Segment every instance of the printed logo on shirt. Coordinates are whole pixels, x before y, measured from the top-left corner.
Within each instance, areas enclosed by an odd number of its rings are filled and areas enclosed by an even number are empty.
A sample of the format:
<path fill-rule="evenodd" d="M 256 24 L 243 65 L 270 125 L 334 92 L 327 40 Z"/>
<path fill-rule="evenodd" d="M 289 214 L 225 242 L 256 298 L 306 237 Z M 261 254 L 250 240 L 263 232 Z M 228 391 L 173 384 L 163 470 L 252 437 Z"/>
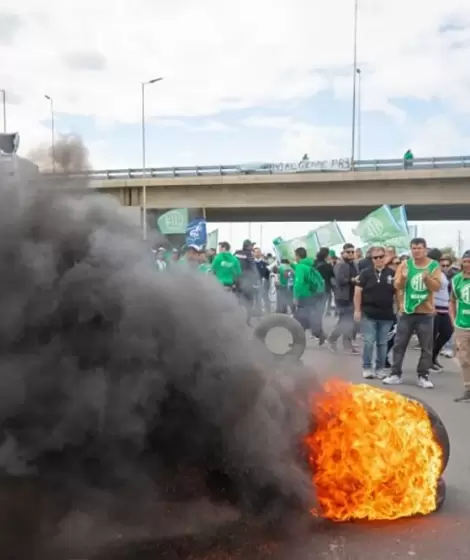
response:
<path fill-rule="evenodd" d="M 427 291 L 427 288 L 424 281 L 422 273 L 417 273 L 411 280 L 411 287 L 414 291 L 418 292 L 422 292 Z"/>
<path fill-rule="evenodd" d="M 466 304 L 470 304 L 470 284 L 467 284 L 463 286 L 460 293 L 460 297 L 462 301 Z"/>

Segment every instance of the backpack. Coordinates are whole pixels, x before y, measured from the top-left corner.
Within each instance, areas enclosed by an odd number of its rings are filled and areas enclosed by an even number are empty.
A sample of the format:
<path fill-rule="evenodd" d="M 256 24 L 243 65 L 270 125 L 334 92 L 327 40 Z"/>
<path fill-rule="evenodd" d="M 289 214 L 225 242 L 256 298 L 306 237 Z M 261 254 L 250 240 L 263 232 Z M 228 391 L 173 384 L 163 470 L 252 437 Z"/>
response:
<path fill-rule="evenodd" d="M 308 284 L 310 289 L 313 294 L 320 294 L 325 292 L 325 283 L 324 279 L 317 269 L 313 265 L 310 269 L 308 280 Z"/>

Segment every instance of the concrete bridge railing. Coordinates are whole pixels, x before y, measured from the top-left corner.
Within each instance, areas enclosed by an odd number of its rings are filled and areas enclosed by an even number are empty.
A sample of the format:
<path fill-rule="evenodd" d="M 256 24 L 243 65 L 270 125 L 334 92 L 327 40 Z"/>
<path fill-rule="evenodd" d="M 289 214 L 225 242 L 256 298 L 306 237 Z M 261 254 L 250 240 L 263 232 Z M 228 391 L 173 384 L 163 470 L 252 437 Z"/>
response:
<path fill-rule="evenodd" d="M 67 173 L 68 177 L 86 177 L 93 180 L 120 179 L 132 179 L 145 177 L 150 178 L 186 177 L 203 176 L 244 175 L 260 175 L 286 173 L 327 173 L 363 171 L 397 171 L 405 169 L 409 171 L 415 170 L 434 169 L 470 168 L 470 156 L 415 158 L 411 164 L 405 165 L 404 159 L 363 160 L 352 163 L 347 159 L 340 159 L 328 161 L 303 161 L 296 163 L 260 163 L 233 165 L 170 167 L 147 168 L 144 173 L 143 168 L 92 170 L 88 171 Z"/>

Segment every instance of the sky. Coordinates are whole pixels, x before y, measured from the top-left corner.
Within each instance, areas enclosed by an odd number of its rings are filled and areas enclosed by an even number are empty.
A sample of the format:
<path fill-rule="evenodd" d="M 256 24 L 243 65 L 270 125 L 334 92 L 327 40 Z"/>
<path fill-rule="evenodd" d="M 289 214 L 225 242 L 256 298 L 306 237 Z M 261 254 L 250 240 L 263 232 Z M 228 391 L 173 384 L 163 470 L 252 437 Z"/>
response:
<path fill-rule="evenodd" d="M 0 89 L 6 89 L 7 129 L 21 133 L 20 153 L 24 155 L 51 142 L 51 106 L 45 95 L 53 99 L 56 134 L 79 133 L 89 150 L 91 164 L 95 169 L 141 167 L 141 82 L 162 76 L 164 80 L 146 87 L 147 159 L 148 166 L 176 166 L 254 162 L 298 161 L 306 152 L 312 160 L 347 158 L 351 152 L 352 78 L 354 0 L 331 0 L 319 4 L 310 0 L 169 0 L 79 0 L 25 0 L 15 3 L 0 0 Z M 355 159 L 399 158 L 410 147 L 416 157 L 470 154 L 470 3 L 466 0 L 427 0 L 358 0 L 358 64 L 361 70 L 360 89 L 360 146 Z"/>

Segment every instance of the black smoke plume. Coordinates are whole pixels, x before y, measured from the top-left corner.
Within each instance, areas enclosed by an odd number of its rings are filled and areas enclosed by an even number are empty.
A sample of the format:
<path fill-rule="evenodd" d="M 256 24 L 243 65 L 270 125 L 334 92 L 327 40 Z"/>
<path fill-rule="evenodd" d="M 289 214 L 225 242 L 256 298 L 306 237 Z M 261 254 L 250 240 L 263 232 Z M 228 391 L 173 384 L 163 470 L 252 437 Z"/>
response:
<path fill-rule="evenodd" d="M 313 500 L 309 473 L 304 469 L 298 444 L 310 421 L 303 397 L 289 389 L 301 369 L 280 367 L 264 348 L 255 343 L 236 302 L 219 288 L 214 280 L 177 265 L 163 274 L 154 269 L 150 244 L 142 243 L 138 226 L 118 213 L 118 204 L 65 179 L 48 184 L 42 179 L 14 185 L 0 178 L 0 414 L 1 427 L 0 556 L 8 558 L 92 558 L 94 554 L 123 543 L 205 530 L 217 519 L 233 520 L 242 514 L 269 516 L 295 504 L 307 512 Z M 60 145 L 56 151 L 66 162 L 79 161 L 73 144 Z"/>

